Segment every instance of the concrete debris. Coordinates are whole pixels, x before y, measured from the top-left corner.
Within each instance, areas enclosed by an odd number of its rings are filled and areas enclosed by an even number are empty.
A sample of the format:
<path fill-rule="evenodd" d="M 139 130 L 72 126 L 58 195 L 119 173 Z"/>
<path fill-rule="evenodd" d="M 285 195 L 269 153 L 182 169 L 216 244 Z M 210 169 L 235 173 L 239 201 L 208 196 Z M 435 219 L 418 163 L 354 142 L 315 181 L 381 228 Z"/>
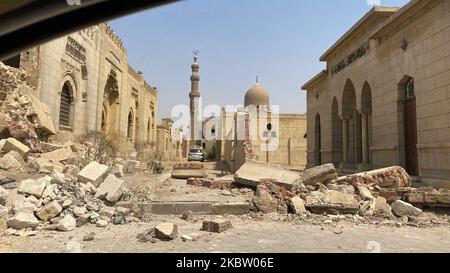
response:
<path fill-rule="evenodd" d="M 148 229 L 141 233 L 140 233 L 135 237 L 141 242 L 147 242 L 153 240 L 153 238 L 155 235 L 155 228 L 150 228 L 152 229 Z"/>
<path fill-rule="evenodd" d="M 10 192 L 6 190 L 2 187 L 0 185 L 0 205 L 4 206 L 6 205 L 6 201 L 8 197 Z"/>
<path fill-rule="evenodd" d="M 232 226 L 231 221 L 224 219 L 216 219 L 214 220 L 208 221 L 204 221 L 202 226 L 202 230 L 204 231 L 217 233 L 221 233 L 226 231 L 232 228 Z"/>
<path fill-rule="evenodd" d="M 184 242 L 189 241 L 193 241 L 193 238 L 191 236 L 187 235 L 182 235 L 182 237 L 181 237 Z"/>
<path fill-rule="evenodd" d="M 17 229 L 18 230 L 30 228 L 36 228 L 39 224 L 39 223 L 38 219 L 34 216 L 32 212 L 26 211 L 20 211 L 17 213 L 11 218 L 7 221 L 7 224 L 9 228 Z"/>
<path fill-rule="evenodd" d="M 101 209 L 100 209 L 98 213 L 100 216 L 104 216 L 108 218 L 110 218 L 114 216 L 116 212 L 116 208 L 112 207 L 105 207 Z"/>
<path fill-rule="evenodd" d="M 266 163 L 253 161 L 249 161 L 244 164 L 236 173 L 234 177 L 235 181 L 243 185 L 252 186 L 257 186 L 262 183 L 270 181 L 279 186 L 284 187 L 288 190 L 292 190 L 297 187 L 301 184 L 300 174 L 299 172 L 291 171 L 279 165 L 270 164 Z"/>
<path fill-rule="evenodd" d="M 389 205 L 384 197 L 377 197 L 375 200 L 374 214 L 377 215 L 384 216 L 388 217 L 392 215 L 392 209 L 390 205 Z"/>
<path fill-rule="evenodd" d="M 289 204 L 292 211 L 295 214 L 301 215 L 306 213 L 305 203 L 303 199 L 297 196 L 289 199 Z"/>
<path fill-rule="evenodd" d="M 57 216 L 61 213 L 62 209 L 62 208 L 57 201 L 52 201 L 52 202 L 48 204 L 41 209 L 36 213 L 36 215 L 39 219 L 43 221 L 47 221 Z"/>
<path fill-rule="evenodd" d="M 161 223 L 155 227 L 155 237 L 161 240 L 172 240 L 177 238 L 178 234 L 178 226 L 172 223 Z"/>
<path fill-rule="evenodd" d="M 66 147 L 50 152 L 41 154 L 41 158 L 45 158 L 53 162 L 58 162 L 67 161 L 73 154 L 72 150 L 68 147 Z"/>
<path fill-rule="evenodd" d="M 21 157 L 26 160 L 30 152 L 30 148 L 25 145 L 19 141 L 14 138 L 7 138 L 2 148 L 3 152 L 7 153 L 11 151 L 14 151 L 20 154 Z"/>
<path fill-rule="evenodd" d="M 254 197 L 253 196 L 252 201 L 254 205 L 257 210 L 267 214 L 269 213 L 273 213 L 278 211 L 278 203 L 276 199 L 272 197 L 272 194 L 267 187 L 263 185 L 258 185 Z"/>
<path fill-rule="evenodd" d="M 359 204 L 353 195 L 340 192 L 332 190 L 326 191 L 319 191 L 313 192 L 306 197 L 306 207 L 310 210 L 315 213 L 322 213 L 324 212 L 332 214 L 338 212 L 336 213 L 349 214 L 355 214 L 359 209 Z"/>
<path fill-rule="evenodd" d="M 394 214 L 399 217 L 408 216 L 418 216 L 422 214 L 422 210 L 419 209 L 410 204 L 400 200 L 397 200 L 391 204 L 391 207 Z"/>
<path fill-rule="evenodd" d="M 109 222 L 105 220 L 101 219 L 96 222 L 96 227 L 100 227 L 101 228 L 105 227 L 109 225 Z"/>
<path fill-rule="evenodd" d="M 107 176 L 109 167 L 94 161 L 90 163 L 85 167 L 78 173 L 78 178 L 79 182 L 84 183 L 90 182 L 96 187 L 98 187 L 105 177 Z"/>
<path fill-rule="evenodd" d="M 304 185 L 316 185 L 317 183 L 326 184 L 338 178 L 336 170 L 333 164 L 325 164 L 327 165 L 323 165 L 307 169 L 301 174 L 301 180 Z"/>
<path fill-rule="evenodd" d="M 439 190 L 432 188 L 422 188 L 413 190 L 405 194 L 404 200 L 416 206 L 423 207 L 441 207 L 446 208 L 450 207 L 450 190 L 446 189 L 439 189 Z"/>
<path fill-rule="evenodd" d="M 16 171 L 23 169 L 26 165 L 25 161 L 23 159 L 19 153 L 15 151 L 11 151 L 8 153 L 0 158 L 0 169 Z"/>
<path fill-rule="evenodd" d="M 63 217 L 63 218 L 59 220 L 58 224 L 56 225 L 56 229 L 58 229 L 60 231 L 71 231 L 75 229 L 76 227 L 76 221 L 72 215 L 68 214 Z"/>
<path fill-rule="evenodd" d="M 124 166 L 121 164 L 113 164 L 115 165 L 111 168 L 110 173 L 114 175 L 119 178 L 123 178 L 124 176 Z"/>
<path fill-rule="evenodd" d="M 36 196 L 38 198 L 42 197 L 42 195 L 48 184 L 49 186 L 49 181 L 45 179 L 40 179 L 36 180 L 32 179 L 27 179 L 22 181 L 21 181 L 19 185 L 18 192 L 21 193 L 32 195 Z"/>
<path fill-rule="evenodd" d="M 194 163 L 186 163 L 184 164 L 178 164 L 174 166 L 171 175 L 172 178 L 177 179 L 200 178 L 206 178 L 207 176 L 206 170 L 204 169 L 203 165 Z"/>
<path fill-rule="evenodd" d="M 125 190 L 123 186 L 124 181 L 119 179 L 114 175 L 110 174 L 98 188 L 95 196 L 98 198 L 106 200 L 112 203 L 115 203 L 119 201 L 123 194 Z"/>
<path fill-rule="evenodd" d="M 395 166 L 397 167 L 392 167 L 370 171 L 368 172 L 351 175 L 340 177 L 334 181 L 339 184 L 346 183 L 351 185 L 355 183 L 359 183 L 364 184 L 368 186 L 374 186 L 376 185 L 382 188 L 402 188 L 411 187 L 411 178 L 405 170 L 401 167 Z"/>

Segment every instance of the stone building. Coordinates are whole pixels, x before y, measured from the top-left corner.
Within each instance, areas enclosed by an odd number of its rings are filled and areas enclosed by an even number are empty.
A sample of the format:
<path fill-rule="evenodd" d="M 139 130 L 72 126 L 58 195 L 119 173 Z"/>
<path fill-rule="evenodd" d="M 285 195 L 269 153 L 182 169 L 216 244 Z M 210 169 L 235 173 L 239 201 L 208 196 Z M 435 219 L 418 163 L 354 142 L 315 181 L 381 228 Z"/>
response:
<path fill-rule="evenodd" d="M 23 68 L 30 74 L 29 83 L 37 88 L 37 97 L 49 107 L 57 133 L 55 140 L 67 141 L 84 137 L 87 133 L 92 131 L 103 132 L 117 146 L 120 156 L 126 157 L 144 149 L 149 149 L 154 151 L 156 142 L 157 104 L 158 95 L 156 87 L 152 87 L 145 81 L 143 73 L 133 69 L 128 63 L 127 52 L 120 39 L 107 24 L 101 24 L 86 29 L 57 39 L 34 48 L 6 61 L 6 64 Z"/>
<path fill-rule="evenodd" d="M 308 166 L 331 162 L 340 167 L 342 172 L 352 172 L 396 165 L 404 166 L 410 174 L 419 178 L 422 182 L 437 186 L 449 186 L 450 174 L 450 0 L 413 0 L 401 8 L 374 7 L 337 41 L 319 60 L 326 62 L 326 69 L 320 73 L 302 87 L 307 93 L 308 133 Z"/>
<path fill-rule="evenodd" d="M 173 128 L 173 120 L 169 118 L 164 118 L 161 123 L 162 124 L 157 126 L 157 151 L 156 149 L 157 158 L 164 160 L 180 161 L 182 158 L 182 130 L 178 128 Z"/>
<path fill-rule="evenodd" d="M 244 107 L 240 108 L 237 112 L 227 112 L 223 109 L 220 117 L 219 128 L 216 133 L 221 137 L 217 144 L 218 158 L 227 162 L 232 171 L 237 171 L 246 161 L 251 160 L 275 164 L 280 164 L 292 169 L 304 169 L 306 165 L 306 158 L 307 142 L 306 138 L 307 122 L 306 114 L 295 114 L 279 113 L 271 108 L 268 93 L 258 82 L 246 92 L 244 99 Z"/>

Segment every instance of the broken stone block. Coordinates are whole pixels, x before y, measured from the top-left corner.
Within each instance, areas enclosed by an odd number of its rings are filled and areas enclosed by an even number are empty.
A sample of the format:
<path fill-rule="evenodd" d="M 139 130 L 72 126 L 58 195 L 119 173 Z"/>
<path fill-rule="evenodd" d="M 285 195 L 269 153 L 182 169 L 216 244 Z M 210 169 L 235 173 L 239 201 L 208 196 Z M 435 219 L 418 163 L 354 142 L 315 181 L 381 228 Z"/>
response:
<path fill-rule="evenodd" d="M 126 173 L 133 174 L 137 172 L 139 170 L 140 166 L 140 161 L 132 160 L 125 160 L 123 163 L 123 171 Z"/>
<path fill-rule="evenodd" d="M 266 163 L 253 161 L 249 161 L 244 164 L 235 174 L 234 178 L 237 183 L 250 186 L 257 186 L 262 183 L 267 183 L 265 182 L 270 181 L 279 186 L 286 188 L 287 190 L 291 190 L 297 186 L 301 184 L 300 174 L 299 172 L 291 171 L 279 165 L 270 164 Z"/>
<path fill-rule="evenodd" d="M 326 184 L 338 178 L 336 170 L 333 164 L 327 164 L 323 165 L 307 169 L 301 174 L 301 182 L 305 185 L 316 185 L 317 183 Z"/>
<path fill-rule="evenodd" d="M 178 234 L 178 226 L 172 223 L 161 223 L 155 227 L 155 237 L 161 240 L 172 240 L 177 238 Z"/>
<path fill-rule="evenodd" d="M 372 194 L 368 188 L 364 185 L 360 183 L 355 183 L 354 186 L 357 190 L 358 194 L 362 197 L 363 200 L 370 200 L 374 199 L 374 198 Z"/>
<path fill-rule="evenodd" d="M 377 215 L 386 216 L 390 216 L 392 215 L 392 211 L 391 207 L 387 202 L 387 200 L 383 197 L 378 197 L 375 199 L 375 203 L 374 214 Z"/>
<path fill-rule="evenodd" d="M 372 186 L 378 186 L 382 188 L 402 188 L 411 187 L 411 178 L 405 170 L 401 167 L 392 167 L 375 170 L 367 172 L 350 175 L 338 178 L 335 182 L 339 184 L 344 183 L 344 182 L 348 184 L 353 185 L 356 183 L 361 183 L 365 185 Z"/>
<path fill-rule="evenodd" d="M 60 185 L 64 185 L 66 183 L 65 176 L 64 174 L 58 171 L 53 171 L 53 173 L 51 175 L 52 178 L 51 183 Z"/>
<path fill-rule="evenodd" d="M 0 205 L 4 206 L 6 205 L 6 201 L 9 195 L 9 191 L 5 190 L 4 188 L 0 186 Z"/>
<path fill-rule="evenodd" d="M 29 166 L 39 173 L 50 174 L 54 171 L 54 167 L 53 162 L 45 158 L 34 158 L 34 159 L 27 161 L 29 162 Z"/>
<path fill-rule="evenodd" d="M 68 214 L 63 217 L 63 218 L 59 220 L 58 224 L 56 225 L 56 229 L 60 231 L 71 231 L 75 229 L 76 227 L 76 220 L 70 215 Z"/>
<path fill-rule="evenodd" d="M 374 214 L 375 210 L 376 201 L 375 198 L 373 198 L 363 202 L 359 210 L 359 214 L 362 216 L 371 216 Z"/>
<path fill-rule="evenodd" d="M 202 230 L 205 231 L 210 232 L 221 233 L 228 230 L 232 228 L 232 226 L 231 221 L 224 219 L 214 219 L 216 220 L 208 221 L 204 221 L 202 226 Z"/>
<path fill-rule="evenodd" d="M 187 235 L 182 235 L 182 237 L 181 237 L 184 242 L 189 241 L 193 241 L 193 238 L 191 236 Z"/>
<path fill-rule="evenodd" d="M 419 209 L 410 204 L 400 200 L 397 200 L 391 204 L 391 207 L 394 214 L 399 217 L 408 216 L 418 216 L 422 214 L 422 210 Z"/>
<path fill-rule="evenodd" d="M 90 163 L 78 173 L 78 181 L 82 183 L 85 183 L 90 182 L 96 187 L 98 187 L 106 176 L 107 176 L 109 167 L 105 165 L 103 165 L 97 162 L 94 161 Z"/>
<path fill-rule="evenodd" d="M 15 213 L 22 211 L 33 212 L 35 208 L 35 205 L 26 198 L 23 195 L 18 193 L 17 189 L 13 189 L 10 193 L 6 201 L 5 206 L 6 207 L 11 210 Z"/>
<path fill-rule="evenodd" d="M 97 221 L 96 226 L 96 227 L 100 227 L 101 228 L 105 227 L 109 225 L 109 222 L 105 220 L 100 219 L 100 220 Z"/>
<path fill-rule="evenodd" d="M 62 208 L 57 201 L 52 201 L 36 213 L 36 215 L 39 219 L 43 221 L 47 221 L 57 216 L 61 213 L 62 209 Z"/>
<path fill-rule="evenodd" d="M 316 191 L 306 196 L 306 207 L 314 213 L 333 212 L 337 212 L 345 214 L 355 214 L 359 209 L 359 204 L 353 195 L 340 192 L 332 190 L 326 191 Z"/>
<path fill-rule="evenodd" d="M 116 210 L 117 214 L 120 214 L 124 216 L 127 216 L 131 214 L 131 209 L 122 207 L 117 207 Z"/>
<path fill-rule="evenodd" d="M 296 214 L 301 215 L 306 213 L 305 203 L 303 199 L 297 196 L 296 197 L 290 198 L 289 201 L 289 205 L 293 213 Z"/>
<path fill-rule="evenodd" d="M 26 211 L 19 211 L 19 212 L 15 214 L 12 218 L 10 218 L 7 222 L 8 227 L 19 230 L 29 228 L 36 228 L 39 224 L 39 223 L 38 219 L 34 216 L 32 212 Z"/>
<path fill-rule="evenodd" d="M 140 242 L 147 242 L 152 240 L 155 235 L 155 228 L 150 228 L 152 229 L 148 229 L 143 232 L 138 234 L 136 237 Z"/>
<path fill-rule="evenodd" d="M 98 213 L 100 216 L 104 216 L 108 218 L 110 218 L 115 215 L 116 211 L 116 208 L 112 207 L 103 207 L 105 208 L 101 208 Z"/>
<path fill-rule="evenodd" d="M 191 163 L 187 164 L 178 164 L 174 166 L 172 170 L 171 177 L 175 179 L 180 179 L 199 178 L 206 178 L 207 174 L 205 169 L 203 165 L 199 164 L 196 164 Z"/>
<path fill-rule="evenodd" d="M 73 214 L 77 217 L 81 217 L 81 216 L 86 214 L 87 210 L 86 207 L 78 207 L 78 206 L 73 209 Z"/>
<path fill-rule="evenodd" d="M 123 195 L 124 191 L 123 185 L 124 181 L 119 179 L 114 175 L 110 174 L 104 181 L 97 189 L 95 197 L 115 203 L 119 201 L 120 197 Z"/>
<path fill-rule="evenodd" d="M 68 147 L 60 149 L 50 152 L 41 154 L 41 158 L 45 158 L 54 162 L 60 162 L 68 160 L 72 155 L 73 154 L 72 150 Z"/>
<path fill-rule="evenodd" d="M 112 174 L 119 178 L 123 178 L 124 176 L 124 166 L 121 164 L 116 164 L 111 168 L 110 173 Z"/>
<path fill-rule="evenodd" d="M 56 184 L 51 184 L 47 186 L 42 194 L 42 198 L 46 198 L 48 197 L 53 200 L 55 200 L 57 198 L 56 193 L 58 190 L 58 185 Z"/>
<path fill-rule="evenodd" d="M 0 169 L 9 170 L 19 170 L 26 166 L 26 164 L 22 157 L 18 152 L 14 151 L 10 151 L 9 153 L 0 158 Z"/>
<path fill-rule="evenodd" d="M 41 179 L 33 180 L 35 179 L 27 179 L 21 181 L 18 188 L 18 192 L 21 193 L 33 195 L 38 198 L 41 198 L 43 193 L 45 189 L 49 183 L 47 180 Z"/>
<path fill-rule="evenodd" d="M 11 151 L 15 151 L 19 153 L 24 160 L 26 160 L 30 151 L 30 148 L 14 138 L 8 138 L 5 143 L 3 147 L 3 152 L 7 153 Z"/>
<path fill-rule="evenodd" d="M 25 89 L 24 91 L 24 95 L 25 95 L 29 98 L 33 112 L 33 113 L 35 117 L 37 128 L 38 129 L 50 135 L 55 135 L 56 133 L 53 123 L 52 115 L 50 110 L 48 106 L 35 96 L 32 94 L 30 89 Z"/>
<path fill-rule="evenodd" d="M 278 204 L 277 200 L 273 198 L 269 190 L 265 186 L 259 185 L 256 190 L 254 197 L 253 196 L 252 201 L 257 210 L 264 213 L 268 214 L 269 213 L 273 213 L 278 211 Z"/>

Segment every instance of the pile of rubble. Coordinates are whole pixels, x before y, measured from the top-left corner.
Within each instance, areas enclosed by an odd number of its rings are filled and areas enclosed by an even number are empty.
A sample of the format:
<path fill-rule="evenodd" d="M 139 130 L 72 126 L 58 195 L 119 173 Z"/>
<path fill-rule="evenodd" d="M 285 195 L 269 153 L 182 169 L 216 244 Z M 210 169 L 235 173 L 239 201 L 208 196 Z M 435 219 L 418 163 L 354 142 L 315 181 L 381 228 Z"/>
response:
<path fill-rule="evenodd" d="M 431 207 L 435 206 L 450 207 L 450 190 L 437 190 L 430 188 L 412 188 L 410 177 L 402 167 L 391 167 L 342 177 L 338 177 L 335 167 L 331 164 L 323 165 L 300 172 L 291 171 L 281 166 L 259 162 L 249 161 L 242 166 L 233 177 L 210 179 L 190 178 L 187 183 L 194 186 L 201 186 L 214 189 L 228 190 L 233 194 L 243 194 L 253 206 L 253 212 L 267 214 L 277 213 L 283 215 L 349 215 L 360 218 L 372 219 L 377 218 L 404 221 L 412 221 L 423 214 L 422 207 Z M 252 189 L 250 195 L 248 189 Z"/>
<path fill-rule="evenodd" d="M 17 235 L 35 235 L 37 230 L 50 229 L 62 231 L 69 231 L 89 223 L 94 224 L 98 227 L 105 227 L 111 223 L 116 224 L 139 221 L 142 215 L 137 207 L 132 208 L 114 207 L 117 202 L 130 199 L 130 192 L 124 187 L 124 181 L 119 178 L 121 174 L 114 169 L 96 162 L 91 162 L 75 176 L 64 174 L 58 171 L 54 171 L 49 175 L 36 179 L 25 179 L 19 183 L 18 188 L 8 191 L 0 186 L 0 216 L 7 216 L 7 233 Z"/>
<path fill-rule="evenodd" d="M 0 62 L 0 136 L 3 138 L 9 136 L 13 137 L 24 143 L 34 151 L 41 151 L 39 139 L 48 139 L 48 137 L 55 134 L 55 129 L 52 123 L 50 109 L 33 95 L 37 93 L 34 88 L 28 85 L 26 81 L 27 77 L 25 71 L 7 66 Z"/>

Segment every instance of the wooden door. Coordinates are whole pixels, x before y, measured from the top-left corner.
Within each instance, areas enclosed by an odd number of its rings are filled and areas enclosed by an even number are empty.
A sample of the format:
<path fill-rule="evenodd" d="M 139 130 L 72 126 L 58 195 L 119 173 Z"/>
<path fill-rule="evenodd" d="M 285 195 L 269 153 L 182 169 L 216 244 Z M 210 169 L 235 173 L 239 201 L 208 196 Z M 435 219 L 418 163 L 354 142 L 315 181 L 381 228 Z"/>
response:
<path fill-rule="evenodd" d="M 416 97 L 411 97 L 406 99 L 405 104 L 405 144 L 406 166 L 406 171 L 411 175 L 416 176 L 419 174 L 418 167 L 418 161 L 417 138 L 417 127 L 416 104 Z"/>

